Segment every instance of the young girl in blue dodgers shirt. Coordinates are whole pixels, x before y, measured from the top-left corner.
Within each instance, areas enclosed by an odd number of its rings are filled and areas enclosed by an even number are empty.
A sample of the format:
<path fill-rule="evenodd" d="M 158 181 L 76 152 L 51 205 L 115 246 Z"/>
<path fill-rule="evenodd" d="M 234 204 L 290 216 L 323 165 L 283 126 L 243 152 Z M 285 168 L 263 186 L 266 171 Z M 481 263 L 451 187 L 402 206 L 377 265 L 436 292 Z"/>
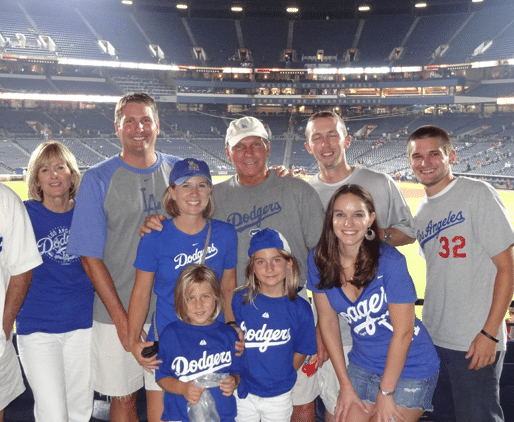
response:
<path fill-rule="evenodd" d="M 293 407 L 291 397 L 291 390 L 295 383 L 298 369 L 304 362 L 307 356 L 317 353 L 313 314 L 309 303 L 297 295 L 299 269 L 297 261 L 291 254 L 288 243 L 281 234 L 274 230 L 265 229 L 256 233 L 251 239 L 248 253 L 250 257 L 246 270 L 247 284 L 236 291 L 233 298 L 232 307 L 236 321 L 245 334 L 245 351 L 243 355 L 243 368 L 241 382 L 236 395 L 238 413 L 236 422 L 289 422 Z"/>
<path fill-rule="evenodd" d="M 308 286 L 313 293 L 324 344 L 335 369 L 340 386 L 335 415 L 336 420 L 359 422 L 372 420 L 378 422 L 415 422 L 422 416 L 423 412 L 432 410 L 431 402 L 438 376 L 439 360 L 433 344 L 424 326 L 415 318 L 414 303 L 417 297 L 413 282 L 408 272 L 405 257 L 394 248 L 379 241 L 373 201 L 369 193 L 358 185 L 344 185 L 335 192 L 327 207 L 322 235 L 316 248 L 308 255 Z M 338 314 L 342 315 L 349 324 L 352 332 L 353 346 L 348 356 L 350 362 L 347 370 L 345 363 L 339 330 Z"/>
<path fill-rule="evenodd" d="M 219 282 L 213 270 L 203 264 L 192 264 L 183 270 L 177 281 L 174 297 L 176 315 L 181 320 L 170 323 L 163 331 L 159 339 L 159 356 L 162 362 L 156 372 L 157 383 L 165 391 L 163 420 L 188 422 L 187 403 L 197 404 L 205 388 L 198 387 L 192 381 L 206 374 L 216 373 L 231 374 L 220 382 L 220 388 L 209 388 L 215 402 L 218 413 L 222 422 L 233 422 L 236 415 L 236 402 L 233 393 L 239 382 L 241 369 L 241 358 L 236 355 L 235 343 L 238 338 L 237 331 L 216 319 L 223 307 L 223 299 Z"/>

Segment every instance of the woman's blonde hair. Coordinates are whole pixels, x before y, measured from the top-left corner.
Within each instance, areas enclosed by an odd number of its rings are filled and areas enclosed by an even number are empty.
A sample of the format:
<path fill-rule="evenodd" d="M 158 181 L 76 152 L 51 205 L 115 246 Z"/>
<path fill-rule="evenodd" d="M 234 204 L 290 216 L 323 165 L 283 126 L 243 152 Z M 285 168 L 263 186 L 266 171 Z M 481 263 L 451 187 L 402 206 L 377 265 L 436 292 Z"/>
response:
<path fill-rule="evenodd" d="M 26 178 L 28 189 L 28 198 L 39 202 L 43 202 L 43 192 L 40 186 L 38 176 L 40 169 L 46 165 L 50 160 L 55 159 L 60 160 L 67 165 L 71 173 L 71 182 L 69 194 L 70 199 L 76 198 L 81 178 L 75 157 L 66 146 L 56 141 L 42 142 L 32 153 L 29 162 Z"/>
<path fill-rule="evenodd" d="M 282 249 L 276 248 L 281 257 L 285 259 L 287 263 L 291 262 L 293 264 L 287 267 L 286 272 L 286 276 L 284 280 L 284 285 L 286 293 L 290 300 L 293 301 L 296 299 L 297 291 L 299 284 L 299 280 L 300 270 L 299 265 L 296 259 L 293 255 Z M 253 303 L 259 292 L 260 287 L 260 283 L 255 275 L 254 266 L 255 266 L 256 254 L 254 253 L 251 257 L 247 265 L 245 273 L 247 281 L 246 285 L 240 287 L 235 291 L 239 291 L 245 289 L 249 289 L 242 304 Z"/>
<path fill-rule="evenodd" d="M 210 319 L 213 323 L 221 312 L 224 304 L 220 283 L 214 271 L 209 266 L 202 264 L 191 264 L 183 269 L 177 281 L 175 288 L 174 298 L 176 314 L 180 320 L 187 323 L 191 322 L 187 315 L 187 301 L 188 293 L 194 286 L 205 282 L 211 287 L 215 301 L 215 309 Z"/>
<path fill-rule="evenodd" d="M 176 217 L 180 215 L 180 210 L 175 200 L 171 197 L 171 193 L 169 192 L 169 188 L 174 189 L 178 186 L 174 183 L 166 189 L 164 193 L 162 202 L 165 209 L 168 214 L 172 217 Z M 208 219 L 213 217 L 214 211 L 214 203 L 212 193 L 212 183 L 211 186 L 211 192 L 209 196 L 209 200 L 207 205 L 202 212 L 202 217 Z"/>

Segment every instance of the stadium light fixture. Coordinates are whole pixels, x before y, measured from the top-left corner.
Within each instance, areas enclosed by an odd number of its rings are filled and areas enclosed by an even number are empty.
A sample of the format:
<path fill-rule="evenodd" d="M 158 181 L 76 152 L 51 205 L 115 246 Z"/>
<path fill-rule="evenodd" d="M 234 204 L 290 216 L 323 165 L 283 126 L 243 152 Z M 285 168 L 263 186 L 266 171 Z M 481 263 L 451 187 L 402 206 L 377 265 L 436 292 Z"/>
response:
<path fill-rule="evenodd" d="M 479 3 L 483 2 L 483 0 L 472 0 L 472 3 Z"/>
<path fill-rule="evenodd" d="M 423 2 L 420 2 L 416 3 L 414 7 L 418 9 L 426 8 L 427 7 L 427 3 Z"/>
<path fill-rule="evenodd" d="M 371 10 L 371 8 L 369 4 L 363 4 L 359 6 L 358 9 L 359 12 L 367 12 Z"/>
<path fill-rule="evenodd" d="M 243 7 L 241 5 L 237 4 L 236 4 L 232 6 L 231 9 L 232 12 L 239 13 L 243 12 Z"/>
<path fill-rule="evenodd" d="M 17 100 L 40 101 L 76 102 L 99 103 L 117 103 L 122 96 L 87 95 L 83 94 L 50 94 L 26 93 L 2 92 L 0 95 L 0 100 Z"/>
<path fill-rule="evenodd" d="M 299 12 L 299 8 L 296 6 L 295 6 L 291 5 L 293 6 L 289 6 L 286 8 L 286 12 L 291 14 L 295 14 Z"/>
<path fill-rule="evenodd" d="M 133 3 L 133 1 L 131 0 L 122 0 L 121 3 L 125 5 L 132 5 Z"/>
<path fill-rule="evenodd" d="M 184 3 L 178 3 L 176 6 L 177 9 L 182 10 L 186 10 L 188 9 L 188 5 Z"/>

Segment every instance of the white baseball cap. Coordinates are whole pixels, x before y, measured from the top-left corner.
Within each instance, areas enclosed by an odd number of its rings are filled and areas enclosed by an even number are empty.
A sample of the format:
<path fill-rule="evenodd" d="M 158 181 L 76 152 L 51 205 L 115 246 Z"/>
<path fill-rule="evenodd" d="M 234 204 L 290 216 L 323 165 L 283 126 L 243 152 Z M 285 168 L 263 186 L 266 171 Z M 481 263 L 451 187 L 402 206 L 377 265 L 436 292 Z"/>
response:
<path fill-rule="evenodd" d="M 249 116 L 248 116 L 232 121 L 230 124 L 226 134 L 226 145 L 231 148 L 235 146 L 238 142 L 247 137 L 254 136 L 269 140 L 271 134 L 257 118 Z"/>

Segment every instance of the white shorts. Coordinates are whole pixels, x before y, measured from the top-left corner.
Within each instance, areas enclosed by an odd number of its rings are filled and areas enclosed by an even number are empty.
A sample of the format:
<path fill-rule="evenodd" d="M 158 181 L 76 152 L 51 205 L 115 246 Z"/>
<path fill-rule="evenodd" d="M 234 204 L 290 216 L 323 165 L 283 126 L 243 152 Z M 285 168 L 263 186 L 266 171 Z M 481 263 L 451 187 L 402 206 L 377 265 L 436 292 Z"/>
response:
<path fill-rule="evenodd" d="M 11 402 L 25 391 L 25 387 L 23 381 L 20 366 L 12 340 L 13 339 L 9 339 L 6 344 L 5 351 L 0 357 L 0 410 L 4 409 Z"/>
<path fill-rule="evenodd" d="M 313 402 L 318 395 L 320 394 L 318 378 L 318 371 L 310 377 L 308 377 L 302 372 L 302 368 L 301 366 L 297 373 L 297 378 L 296 382 L 291 391 L 292 393 L 292 401 L 294 406 L 297 406 L 307 404 Z"/>
<path fill-rule="evenodd" d="M 302 368 L 301 366 L 297 373 L 297 380 L 292 390 L 292 397 L 293 405 L 296 406 L 307 404 L 313 402 L 320 392 L 319 389 L 319 384 L 317 380 L 317 372 L 309 378 L 302 372 Z M 307 288 L 302 288 L 298 295 L 306 300 L 311 304 L 311 300 L 307 297 Z M 314 313 L 316 312 L 315 307 L 311 305 Z"/>
<path fill-rule="evenodd" d="M 93 389 L 101 394 L 114 397 L 123 397 L 131 394 L 137 391 L 144 386 L 148 390 L 161 390 L 155 381 L 155 374 L 151 374 L 144 370 L 135 359 L 131 352 L 125 351 L 119 339 L 116 328 L 114 324 L 106 324 L 93 321 L 91 360 L 91 382 Z M 146 331 L 150 328 L 148 323 L 143 327 Z"/>
<path fill-rule="evenodd" d="M 236 391 L 233 392 L 237 403 L 237 411 L 236 422 L 290 422 L 293 408 L 291 397 L 291 391 L 272 397 L 262 397 L 248 393 L 248 396 L 244 399 L 239 398 Z"/>
<path fill-rule="evenodd" d="M 337 403 L 338 396 L 340 388 L 338 379 L 331 361 L 329 358 L 318 370 L 317 373 L 320 396 L 326 409 L 330 414 L 334 415 Z M 344 346 L 345 362 L 348 366 L 348 354 L 352 347 Z"/>

